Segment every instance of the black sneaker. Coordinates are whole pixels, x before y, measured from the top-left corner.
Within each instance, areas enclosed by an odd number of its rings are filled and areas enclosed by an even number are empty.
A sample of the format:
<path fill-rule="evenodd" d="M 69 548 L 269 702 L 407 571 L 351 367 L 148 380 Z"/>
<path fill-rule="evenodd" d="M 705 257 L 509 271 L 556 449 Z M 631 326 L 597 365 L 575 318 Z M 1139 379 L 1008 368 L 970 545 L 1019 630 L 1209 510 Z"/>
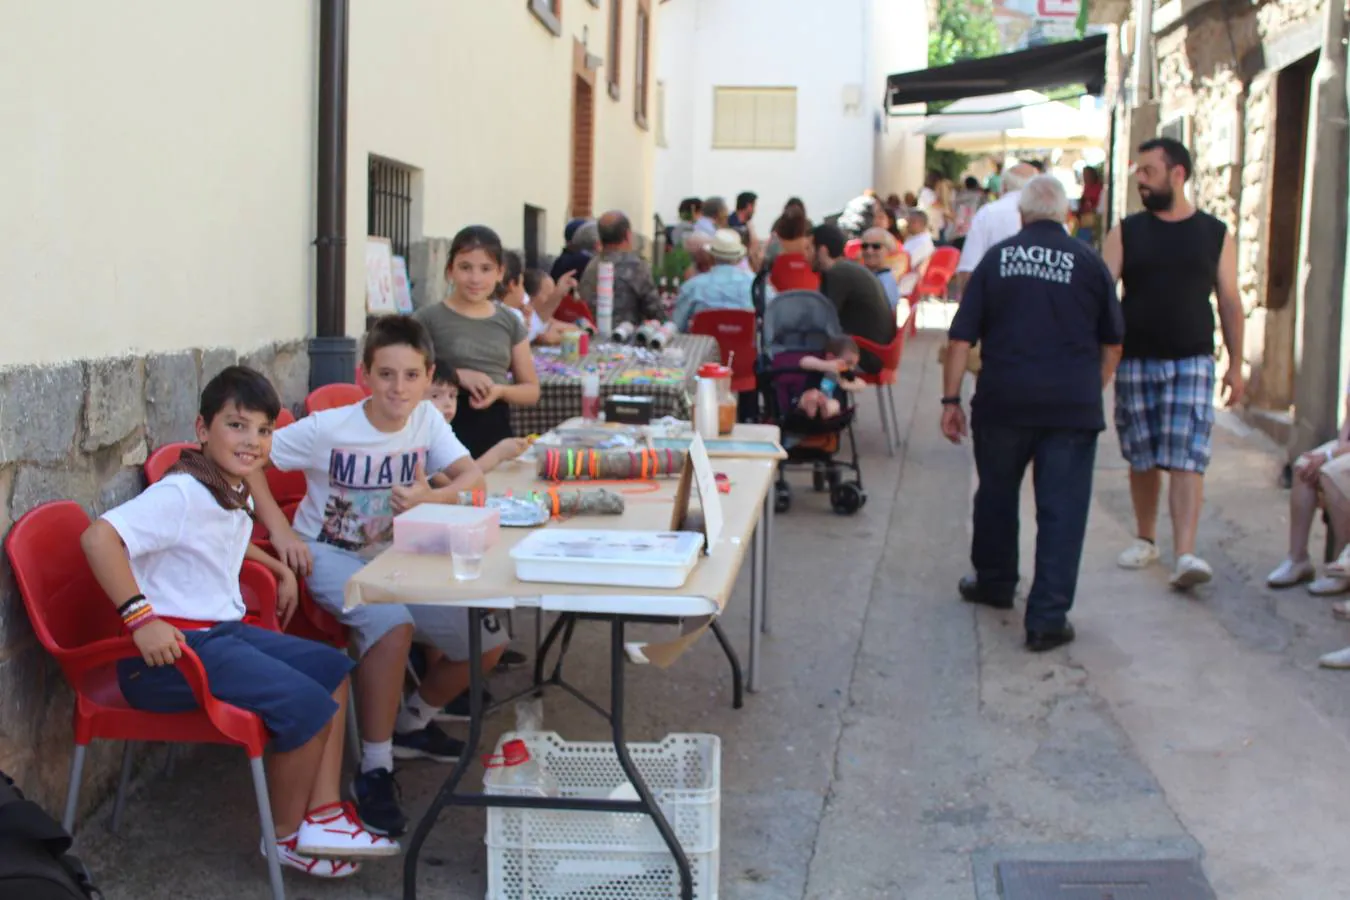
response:
<path fill-rule="evenodd" d="M 528 664 L 530 660 L 528 656 L 520 652 L 508 647 L 501 656 L 498 663 L 495 668 L 498 671 L 505 671 L 522 667 Z"/>
<path fill-rule="evenodd" d="M 369 831 L 391 837 L 400 837 L 407 829 L 407 820 L 399 804 L 399 788 L 392 773 L 386 769 L 381 768 L 358 774 L 353 781 L 351 791 L 362 823 Z"/>
<path fill-rule="evenodd" d="M 456 762 L 464 751 L 464 743 L 447 735 L 435 723 L 430 723 L 421 730 L 400 734 L 396 733 L 393 738 L 393 754 L 396 759 L 412 759 L 423 758 L 443 762 Z"/>
<path fill-rule="evenodd" d="M 469 693 L 467 690 L 447 704 L 436 716 L 438 721 L 468 721 L 470 717 L 470 700 Z M 493 697 L 488 691 L 484 690 L 482 696 L 482 707 L 486 712 L 495 702 Z"/>

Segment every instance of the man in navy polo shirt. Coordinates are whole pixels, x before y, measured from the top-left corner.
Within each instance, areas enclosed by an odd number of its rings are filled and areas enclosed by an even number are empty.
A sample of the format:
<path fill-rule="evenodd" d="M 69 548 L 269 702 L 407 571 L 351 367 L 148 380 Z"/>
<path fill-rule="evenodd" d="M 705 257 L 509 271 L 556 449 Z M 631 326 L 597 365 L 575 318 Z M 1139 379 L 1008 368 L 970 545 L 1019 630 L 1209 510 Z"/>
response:
<path fill-rule="evenodd" d="M 1066 616 L 1073 603 L 1087 521 L 1098 433 L 1105 429 L 1102 396 L 1119 363 L 1124 325 L 1113 279 L 1096 253 L 1064 230 L 1069 204 L 1063 188 L 1052 176 L 1036 176 L 1025 185 L 1018 203 L 1024 228 L 1016 235 L 993 246 L 975 268 L 951 326 L 944 375 L 942 432 L 955 444 L 968 432 L 960 391 L 971 345 L 981 344 L 982 367 L 972 405 L 974 452 L 979 483 L 975 498 L 971 558 L 976 573 L 961 580 L 960 591 L 965 600 L 1002 609 L 1011 609 L 1018 578 L 1019 497 L 1025 470 L 1032 464 L 1038 525 L 1034 578 L 1025 613 L 1026 647 L 1041 653 L 1071 641 L 1075 634 Z"/>

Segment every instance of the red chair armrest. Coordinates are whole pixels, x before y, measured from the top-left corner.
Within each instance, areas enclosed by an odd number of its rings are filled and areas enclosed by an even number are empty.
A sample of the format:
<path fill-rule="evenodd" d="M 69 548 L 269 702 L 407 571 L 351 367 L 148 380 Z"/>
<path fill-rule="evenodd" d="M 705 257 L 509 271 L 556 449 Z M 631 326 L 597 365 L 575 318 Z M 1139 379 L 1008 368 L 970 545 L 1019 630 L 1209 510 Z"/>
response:
<path fill-rule="evenodd" d="M 262 563 L 246 559 L 240 573 L 240 587 L 247 611 L 258 618 L 261 627 L 274 631 L 280 631 L 277 615 L 277 583 L 274 575 Z"/>
<path fill-rule="evenodd" d="M 201 660 L 193 650 L 184 643 L 179 643 L 183 652 L 175 664 L 188 684 L 198 704 L 216 729 L 237 742 L 251 747 L 255 737 L 250 733 L 241 732 L 238 716 L 227 714 L 233 708 L 218 700 L 211 694 L 208 678 Z M 73 683 L 78 684 L 78 678 L 91 670 L 126 659 L 141 658 L 142 654 L 129 635 L 94 642 L 74 651 L 62 651 L 56 654 L 59 662 Z"/>

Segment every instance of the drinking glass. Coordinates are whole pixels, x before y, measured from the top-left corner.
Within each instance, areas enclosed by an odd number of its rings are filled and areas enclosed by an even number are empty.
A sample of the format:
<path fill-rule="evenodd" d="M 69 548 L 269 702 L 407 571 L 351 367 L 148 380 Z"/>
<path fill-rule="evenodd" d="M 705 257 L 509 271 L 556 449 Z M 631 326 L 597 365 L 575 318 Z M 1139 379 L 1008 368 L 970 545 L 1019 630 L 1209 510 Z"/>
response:
<path fill-rule="evenodd" d="M 458 581 L 468 581 L 478 579 L 482 572 L 483 559 L 487 549 L 488 530 L 485 525 L 472 525 L 455 528 L 451 534 L 452 570 L 454 579 Z"/>

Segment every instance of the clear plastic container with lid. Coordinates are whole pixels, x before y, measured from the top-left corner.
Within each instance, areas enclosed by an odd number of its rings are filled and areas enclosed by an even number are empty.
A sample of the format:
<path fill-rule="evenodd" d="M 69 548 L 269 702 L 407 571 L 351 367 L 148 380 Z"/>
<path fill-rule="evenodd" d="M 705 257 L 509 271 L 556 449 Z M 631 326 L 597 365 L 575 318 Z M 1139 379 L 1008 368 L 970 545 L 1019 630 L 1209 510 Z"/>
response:
<path fill-rule="evenodd" d="M 695 427 L 701 436 L 708 438 L 731 433 L 736 423 L 738 398 L 732 388 L 732 368 L 717 363 L 706 363 L 698 371 L 698 389 L 696 395 Z M 713 424 L 712 413 L 702 411 L 712 407 L 716 408 L 715 426 Z M 714 427 L 717 432 L 711 433 Z"/>
<path fill-rule="evenodd" d="M 491 779 L 485 786 L 486 793 L 507 795 L 553 797 L 560 796 L 560 789 L 556 780 L 532 757 L 524 740 L 514 739 L 503 743 L 501 756 L 485 758 L 486 768 L 500 770 L 500 774 Z"/>

